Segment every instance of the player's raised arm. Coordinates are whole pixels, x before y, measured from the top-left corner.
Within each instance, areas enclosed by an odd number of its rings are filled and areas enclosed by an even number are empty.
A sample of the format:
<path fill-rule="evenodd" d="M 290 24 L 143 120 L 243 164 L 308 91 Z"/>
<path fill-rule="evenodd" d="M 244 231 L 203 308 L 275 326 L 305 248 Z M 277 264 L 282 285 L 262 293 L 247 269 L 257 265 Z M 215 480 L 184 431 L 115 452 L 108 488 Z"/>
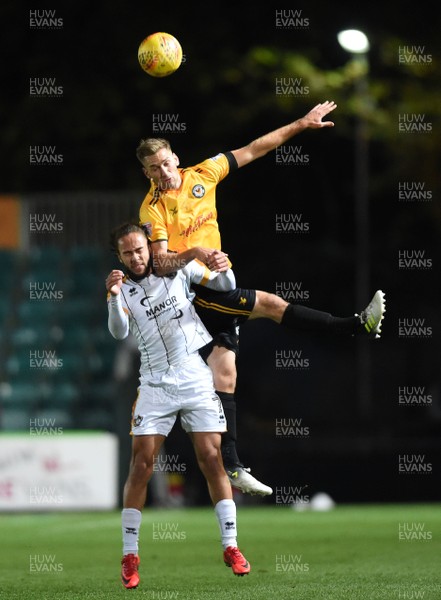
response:
<path fill-rule="evenodd" d="M 124 273 L 119 270 L 112 270 L 106 279 L 106 288 L 108 292 L 108 308 L 109 312 L 108 321 L 108 327 L 111 334 L 115 339 L 124 339 L 129 333 L 128 315 L 123 310 L 120 292 L 123 280 Z"/>
<path fill-rule="evenodd" d="M 296 120 L 284 126 L 266 134 L 258 138 L 241 148 L 232 151 L 240 168 L 256 159 L 265 155 L 287 141 L 291 138 L 307 129 L 317 129 L 334 126 L 333 121 L 323 121 L 324 117 L 335 109 L 338 106 L 332 101 L 326 101 L 315 106 L 303 117 Z"/>

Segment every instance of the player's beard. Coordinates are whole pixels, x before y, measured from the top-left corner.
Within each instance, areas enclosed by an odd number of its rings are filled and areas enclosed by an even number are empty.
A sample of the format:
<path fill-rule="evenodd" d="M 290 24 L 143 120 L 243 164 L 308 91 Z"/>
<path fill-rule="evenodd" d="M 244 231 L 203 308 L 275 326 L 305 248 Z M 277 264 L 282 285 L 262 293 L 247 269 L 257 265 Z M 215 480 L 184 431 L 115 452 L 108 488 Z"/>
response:
<path fill-rule="evenodd" d="M 127 267 L 126 268 L 127 274 L 130 279 L 134 281 L 138 281 L 144 278 L 151 273 L 151 267 L 149 262 L 145 268 L 142 274 L 137 274 L 132 271 Z"/>

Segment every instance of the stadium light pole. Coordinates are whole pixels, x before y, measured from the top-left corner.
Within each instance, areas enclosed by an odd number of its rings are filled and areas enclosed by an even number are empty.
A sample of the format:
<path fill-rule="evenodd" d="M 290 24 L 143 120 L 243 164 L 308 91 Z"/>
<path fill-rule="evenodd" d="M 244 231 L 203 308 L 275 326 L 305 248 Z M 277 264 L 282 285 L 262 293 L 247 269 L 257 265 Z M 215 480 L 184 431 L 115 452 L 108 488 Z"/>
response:
<path fill-rule="evenodd" d="M 369 65 L 367 55 L 370 47 L 368 38 L 362 31 L 353 29 L 340 31 L 337 36 L 338 41 L 342 48 L 351 54 L 356 76 L 355 81 L 355 97 L 357 112 L 355 131 L 354 199 L 355 207 L 356 263 L 355 267 L 356 305 L 361 311 L 370 297 L 369 224 L 369 164 L 368 141 L 368 129 L 365 111 L 369 103 L 368 75 L 369 71 Z M 369 417 L 371 410 L 370 355 L 366 339 L 359 337 L 357 341 L 357 385 L 358 405 L 361 417 Z"/>

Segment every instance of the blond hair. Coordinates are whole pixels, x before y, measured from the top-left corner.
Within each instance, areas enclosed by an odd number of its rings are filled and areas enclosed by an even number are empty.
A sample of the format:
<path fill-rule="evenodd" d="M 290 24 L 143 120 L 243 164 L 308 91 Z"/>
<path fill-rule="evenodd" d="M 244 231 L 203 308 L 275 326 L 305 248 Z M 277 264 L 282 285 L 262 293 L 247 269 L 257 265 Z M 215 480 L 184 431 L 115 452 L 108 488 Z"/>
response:
<path fill-rule="evenodd" d="M 139 161 L 143 164 L 143 159 L 149 156 L 156 154 L 160 150 L 164 148 L 171 151 L 171 147 L 169 142 L 165 139 L 161 138 L 148 138 L 140 141 L 140 142 L 136 150 L 136 155 Z"/>

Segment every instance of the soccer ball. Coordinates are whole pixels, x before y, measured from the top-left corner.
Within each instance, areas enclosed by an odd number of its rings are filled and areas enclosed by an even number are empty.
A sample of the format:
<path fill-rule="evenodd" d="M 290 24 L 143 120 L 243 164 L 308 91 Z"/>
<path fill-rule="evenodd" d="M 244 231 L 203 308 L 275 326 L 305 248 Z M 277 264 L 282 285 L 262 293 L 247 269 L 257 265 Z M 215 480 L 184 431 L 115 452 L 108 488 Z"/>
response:
<path fill-rule="evenodd" d="M 181 64 L 182 60 L 182 47 L 176 38 L 170 34 L 163 32 L 156 32 L 145 38 L 141 43 L 138 49 L 138 60 L 142 69 L 151 76 L 160 78 L 168 76 L 175 72 Z"/>

